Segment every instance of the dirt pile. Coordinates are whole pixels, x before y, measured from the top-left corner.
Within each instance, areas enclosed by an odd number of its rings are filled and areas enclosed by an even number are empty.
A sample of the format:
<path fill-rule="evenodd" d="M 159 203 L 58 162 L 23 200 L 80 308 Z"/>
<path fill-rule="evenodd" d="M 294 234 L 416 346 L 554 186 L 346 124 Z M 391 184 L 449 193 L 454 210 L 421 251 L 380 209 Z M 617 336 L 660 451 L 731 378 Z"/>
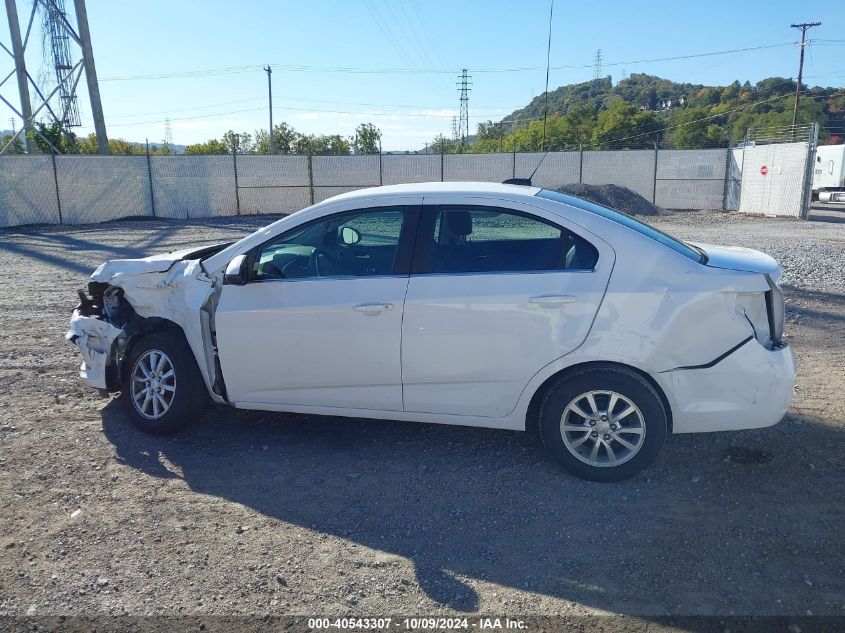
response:
<path fill-rule="evenodd" d="M 632 215 L 656 216 L 669 214 L 668 211 L 654 204 L 635 192 L 628 188 L 611 184 L 601 185 L 575 184 L 561 186 L 556 191 L 585 199 L 600 205 Z"/>

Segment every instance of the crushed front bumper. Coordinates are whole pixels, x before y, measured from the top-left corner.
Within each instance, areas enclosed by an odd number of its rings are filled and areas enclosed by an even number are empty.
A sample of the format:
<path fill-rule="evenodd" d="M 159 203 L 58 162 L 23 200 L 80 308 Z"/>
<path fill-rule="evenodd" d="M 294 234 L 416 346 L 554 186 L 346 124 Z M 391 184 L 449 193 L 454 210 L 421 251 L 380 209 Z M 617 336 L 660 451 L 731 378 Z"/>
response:
<path fill-rule="evenodd" d="M 791 404 L 795 382 L 795 366 L 791 348 L 786 345 L 770 350 L 751 339 L 735 351 L 711 367 L 679 369 L 659 373 L 654 376 L 666 394 L 672 410 L 674 433 L 684 433 L 752 429 L 774 425 L 782 419 Z"/>
<path fill-rule="evenodd" d="M 111 358 L 112 346 L 117 337 L 121 334 L 122 330 L 101 319 L 82 315 L 77 308 L 73 313 L 68 331 L 64 337 L 75 344 L 80 350 L 83 360 L 80 370 L 80 376 L 89 386 L 100 389 L 107 389 L 107 367 Z"/>

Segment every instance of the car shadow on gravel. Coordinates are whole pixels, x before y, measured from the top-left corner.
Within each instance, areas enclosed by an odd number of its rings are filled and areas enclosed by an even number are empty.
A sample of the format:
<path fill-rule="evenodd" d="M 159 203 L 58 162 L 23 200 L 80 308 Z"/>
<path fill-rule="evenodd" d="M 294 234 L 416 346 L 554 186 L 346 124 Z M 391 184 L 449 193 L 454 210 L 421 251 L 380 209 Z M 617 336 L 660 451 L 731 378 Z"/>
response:
<path fill-rule="evenodd" d="M 843 585 L 833 561 L 845 559 L 838 533 L 840 516 L 830 495 L 842 481 L 834 429 L 817 422 L 791 419 L 761 431 L 673 437 L 654 466 L 631 481 L 602 485 L 574 479 L 547 458 L 529 434 L 459 427 L 211 409 L 199 424 L 175 438 L 145 436 L 131 426 L 117 400 L 102 410 L 102 427 L 120 462 L 150 477 L 183 479 L 191 491 L 242 504 L 274 519 L 339 537 L 412 560 L 421 590 L 441 606 L 468 613 L 479 610 L 480 598 L 473 580 L 573 601 L 589 607 L 633 615 L 692 614 L 804 614 L 807 608 L 820 615 Z"/>

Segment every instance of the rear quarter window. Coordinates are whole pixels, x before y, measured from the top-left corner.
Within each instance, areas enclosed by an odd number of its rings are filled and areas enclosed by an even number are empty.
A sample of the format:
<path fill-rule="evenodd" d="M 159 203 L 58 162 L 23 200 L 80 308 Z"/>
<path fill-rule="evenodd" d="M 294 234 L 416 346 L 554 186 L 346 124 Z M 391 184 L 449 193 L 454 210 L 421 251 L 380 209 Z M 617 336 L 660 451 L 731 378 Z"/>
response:
<path fill-rule="evenodd" d="M 629 215 L 591 202 L 580 198 L 550 190 L 543 189 L 536 194 L 536 196 L 571 206 L 600 216 L 620 224 L 652 239 L 688 258 L 699 263 L 705 263 L 705 258 L 702 253 L 678 239 L 651 226 Z"/>

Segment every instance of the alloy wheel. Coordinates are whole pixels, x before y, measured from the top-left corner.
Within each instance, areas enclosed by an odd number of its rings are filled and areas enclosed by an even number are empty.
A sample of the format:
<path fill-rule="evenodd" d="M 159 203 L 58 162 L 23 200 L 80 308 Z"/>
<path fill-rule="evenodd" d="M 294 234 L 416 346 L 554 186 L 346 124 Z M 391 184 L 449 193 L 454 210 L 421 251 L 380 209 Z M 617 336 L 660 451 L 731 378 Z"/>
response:
<path fill-rule="evenodd" d="M 583 393 L 572 400 L 564 410 L 560 422 L 560 432 L 566 448 L 579 460 L 593 467 L 614 467 L 629 461 L 638 453 L 644 442 L 646 431 L 645 421 L 641 411 L 632 400 L 617 392 L 604 390 L 596 390 Z"/>
<path fill-rule="evenodd" d="M 176 385 L 175 369 L 172 362 L 168 356 L 160 350 L 152 349 L 139 356 L 132 369 L 131 378 L 131 399 L 136 411 L 142 416 L 148 419 L 159 419 L 170 410 L 175 395 Z"/>

